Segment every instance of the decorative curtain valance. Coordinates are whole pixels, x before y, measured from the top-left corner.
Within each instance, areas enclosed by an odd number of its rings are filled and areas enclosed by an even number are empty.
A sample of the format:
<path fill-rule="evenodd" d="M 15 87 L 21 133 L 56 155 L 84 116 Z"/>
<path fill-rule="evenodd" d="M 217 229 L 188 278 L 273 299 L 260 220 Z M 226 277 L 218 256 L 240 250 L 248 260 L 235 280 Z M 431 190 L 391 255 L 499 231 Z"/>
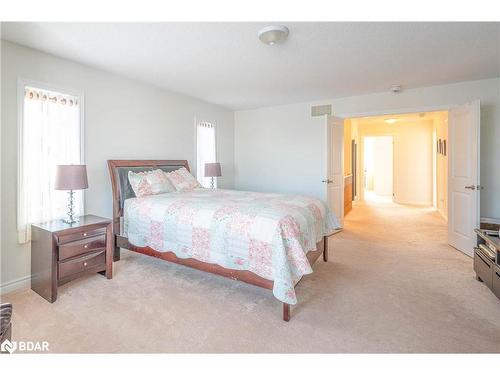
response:
<path fill-rule="evenodd" d="M 62 94 L 34 88 L 26 87 L 25 90 L 25 98 L 30 99 L 36 100 L 47 101 L 58 104 L 65 105 L 73 106 L 73 105 L 77 106 L 79 104 L 77 98 L 73 96 L 67 95 L 62 95 Z"/>
<path fill-rule="evenodd" d="M 208 122 L 201 122 L 197 125 L 200 127 L 210 128 L 214 128 L 214 125 L 212 123 Z"/>

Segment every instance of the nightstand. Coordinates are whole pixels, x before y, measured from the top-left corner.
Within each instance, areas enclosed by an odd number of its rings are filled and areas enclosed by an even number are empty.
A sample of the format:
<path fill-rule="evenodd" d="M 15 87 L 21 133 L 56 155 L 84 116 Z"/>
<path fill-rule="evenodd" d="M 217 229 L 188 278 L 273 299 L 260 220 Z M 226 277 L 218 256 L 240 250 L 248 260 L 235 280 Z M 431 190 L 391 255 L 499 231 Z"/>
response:
<path fill-rule="evenodd" d="M 112 267 L 114 243 L 112 232 L 112 220 L 92 215 L 79 216 L 79 223 L 71 224 L 66 224 L 61 219 L 39 224 L 32 224 L 31 229 L 31 289 L 50 302 L 55 302 L 57 298 L 57 290 L 59 286 L 86 274 L 99 272 L 108 278 L 112 279 Z"/>

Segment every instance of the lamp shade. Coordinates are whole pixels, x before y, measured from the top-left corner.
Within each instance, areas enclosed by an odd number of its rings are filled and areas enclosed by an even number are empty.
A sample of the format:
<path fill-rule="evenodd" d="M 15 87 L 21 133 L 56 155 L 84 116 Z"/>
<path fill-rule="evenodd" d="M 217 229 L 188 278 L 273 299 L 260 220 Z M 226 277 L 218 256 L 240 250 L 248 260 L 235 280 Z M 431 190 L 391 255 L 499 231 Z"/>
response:
<path fill-rule="evenodd" d="M 220 163 L 216 162 L 218 163 L 206 163 L 205 166 L 205 177 L 217 177 L 222 176 L 221 172 L 221 168 Z"/>
<path fill-rule="evenodd" d="M 84 189 L 88 188 L 88 183 L 87 176 L 86 165 L 57 165 L 56 169 L 55 190 L 77 190 Z"/>

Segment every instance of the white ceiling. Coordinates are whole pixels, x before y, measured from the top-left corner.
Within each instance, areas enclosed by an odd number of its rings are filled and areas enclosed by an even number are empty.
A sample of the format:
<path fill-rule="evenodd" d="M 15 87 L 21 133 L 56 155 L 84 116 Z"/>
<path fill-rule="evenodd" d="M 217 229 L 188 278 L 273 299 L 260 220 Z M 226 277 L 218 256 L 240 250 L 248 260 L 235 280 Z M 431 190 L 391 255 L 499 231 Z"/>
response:
<path fill-rule="evenodd" d="M 289 39 L 282 45 L 268 46 L 261 43 L 256 36 L 257 30 L 270 23 L 2 23 L 2 38 L 72 60 L 195 97 L 233 109 L 242 109 L 363 94 L 388 90 L 392 84 L 401 84 L 405 88 L 409 88 L 496 77 L 500 76 L 499 45 L 499 23 L 285 23 L 290 29 Z"/>

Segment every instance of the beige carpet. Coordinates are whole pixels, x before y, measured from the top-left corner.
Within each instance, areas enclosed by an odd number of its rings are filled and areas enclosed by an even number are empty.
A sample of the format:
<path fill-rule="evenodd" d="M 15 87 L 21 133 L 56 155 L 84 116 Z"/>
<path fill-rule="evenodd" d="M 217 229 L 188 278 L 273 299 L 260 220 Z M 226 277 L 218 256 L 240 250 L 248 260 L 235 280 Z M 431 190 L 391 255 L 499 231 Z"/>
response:
<path fill-rule="evenodd" d="M 90 276 L 61 287 L 57 303 L 50 304 L 30 290 L 4 296 L 14 304 L 14 340 L 48 340 L 52 352 L 500 352 L 500 301 L 483 285 L 474 279 L 471 259 L 446 245 L 446 230 L 443 220 L 435 213 L 428 210 L 380 203 L 372 206 L 358 206 L 346 217 L 346 230 L 331 238 L 330 263 L 318 261 L 313 274 L 306 277 L 298 287 L 299 304 L 292 309 L 292 320 L 288 323 L 281 321 L 281 304 L 266 290 L 125 251 L 121 261 L 115 264 L 115 277 L 110 281 L 99 275 Z"/>

